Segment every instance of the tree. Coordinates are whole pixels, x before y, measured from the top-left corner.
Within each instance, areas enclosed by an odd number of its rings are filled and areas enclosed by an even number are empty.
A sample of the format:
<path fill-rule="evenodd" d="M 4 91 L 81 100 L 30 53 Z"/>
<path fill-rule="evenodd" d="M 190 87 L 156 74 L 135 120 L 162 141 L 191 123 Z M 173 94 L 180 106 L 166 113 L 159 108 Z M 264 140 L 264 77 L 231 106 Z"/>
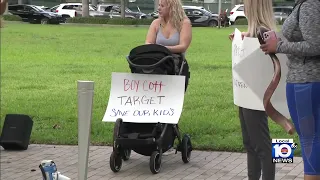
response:
<path fill-rule="evenodd" d="M 121 0 L 121 18 L 125 18 L 125 0 Z"/>
<path fill-rule="evenodd" d="M 97 6 L 98 2 L 98 0 L 92 0 L 92 5 Z"/>
<path fill-rule="evenodd" d="M 82 0 L 82 17 L 89 17 L 89 0 Z"/>
<path fill-rule="evenodd" d="M 154 11 L 157 11 L 158 9 L 159 4 L 159 0 L 154 0 Z"/>
<path fill-rule="evenodd" d="M 231 0 L 231 9 L 237 4 L 237 0 Z"/>

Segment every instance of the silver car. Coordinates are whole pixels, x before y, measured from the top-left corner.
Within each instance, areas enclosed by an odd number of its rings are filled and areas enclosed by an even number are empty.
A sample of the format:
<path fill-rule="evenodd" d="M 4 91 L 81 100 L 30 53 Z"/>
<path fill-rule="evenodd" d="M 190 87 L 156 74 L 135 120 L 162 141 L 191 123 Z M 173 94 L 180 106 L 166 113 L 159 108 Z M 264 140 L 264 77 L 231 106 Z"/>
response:
<path fill-rule="evenodd" d="M 117 4 L 99 4 L 97 7 L 97 11 L 100 12 L 102 12 L 109 15 L 111 19 L 112 18 L 117 18 L 121 17 L 121 6 Z M 125 8 L 125 18 L 140 19 L 148 18 L 147 17 L 147 15 L 141 12 L 135 12 L 128 8 Z"/>
<path fill-rule="evenodd" d="M 277 6 L 273 7 L 275 19 L 279 22 L 283 22 L 284 20 L 288 18 L 288 17 L 291 13 L 293 11 L 293 7 L 291 6 Z"/>

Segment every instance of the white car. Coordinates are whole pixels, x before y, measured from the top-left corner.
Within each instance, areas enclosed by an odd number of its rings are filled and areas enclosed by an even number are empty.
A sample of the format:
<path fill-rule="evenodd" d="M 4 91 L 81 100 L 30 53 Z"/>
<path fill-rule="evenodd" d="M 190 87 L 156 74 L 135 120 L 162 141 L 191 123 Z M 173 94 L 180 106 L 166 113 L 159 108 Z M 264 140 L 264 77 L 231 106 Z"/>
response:
<path fill-rule="evenodd" d="M 242 4 L 237 4 L 239 5 L 235 5 L 235 6 L 230 12 L 230 17 L 229 15 L 230 23 L 233 24 L 234 24 L 236 20 L 242 19 L 246 18 L 246 17 L 244 13 L 244 5 Z"/>
<path fill-rule="evenodd" d="M 77 15 L 77 11 L 81 11 L 82 7 L 82 3 L 62 3 L 62 4 L 55 6 L 52 9 L 51 7 L 51 11 L 55 11 L 54 12 L 63 16 L 76 17 Z M 89 4 L 89 12 L 96 12 L 96 7 L 91 4 Z"/>
<path fill-rule="evenodd" d="M 66 18 L 75 17 L 77 14 L 75 9 L 73 9 L 67 8 L 71 6 L 69 6 L 66 4 L 61 4 L 57 5 L 49 9 L 49 11 L 54 12 L 61 15 Z"/>

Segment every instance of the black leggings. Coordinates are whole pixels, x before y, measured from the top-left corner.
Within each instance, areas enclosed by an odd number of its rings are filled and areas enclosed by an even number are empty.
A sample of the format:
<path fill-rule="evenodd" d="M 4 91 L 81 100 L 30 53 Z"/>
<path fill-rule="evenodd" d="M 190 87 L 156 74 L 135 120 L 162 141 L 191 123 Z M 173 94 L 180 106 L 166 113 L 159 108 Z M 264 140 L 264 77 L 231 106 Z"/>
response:
<path fill-rule="evenodd" d="M 269 134 L 268 121 L 267 114 L 263 111 L 253 110 L 239 107 L 239 115 L 241 126 L 244 146 L 247 151 L 247 156 L 248 178 L 250 180 L 259 180 L 261 175 L 261 169 L 262 171 L 262 180 L 275 180 L 275 164 L 272 163 L 272 142 Z"/>

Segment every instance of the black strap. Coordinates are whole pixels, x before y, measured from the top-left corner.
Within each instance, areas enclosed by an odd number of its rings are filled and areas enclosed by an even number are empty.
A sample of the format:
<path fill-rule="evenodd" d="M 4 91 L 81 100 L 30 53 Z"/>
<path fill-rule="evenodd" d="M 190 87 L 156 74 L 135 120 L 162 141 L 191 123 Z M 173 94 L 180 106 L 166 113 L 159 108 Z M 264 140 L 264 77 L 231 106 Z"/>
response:
<path fill-rule="evenodd" d="M 299 17 L 301 5 L 307 0 L 301 0 L 299 1 L 298 1 L 295 5 L 293 9 L 297 8 L 295 7 L 298 6 L 297 15 L 297 20 L 299 23 Z"/>
<path fill-rule="evenodd" d="M 302 4 L 308 0 L 301 0 L 297 2 L 293 8 L 293 9 L 297 6 L 299 5 L 297 13 L 297 20 L 299 23 L 299 19 L 300 9 Z M 319 1 L 320 3 L 320 0 Z"/>

